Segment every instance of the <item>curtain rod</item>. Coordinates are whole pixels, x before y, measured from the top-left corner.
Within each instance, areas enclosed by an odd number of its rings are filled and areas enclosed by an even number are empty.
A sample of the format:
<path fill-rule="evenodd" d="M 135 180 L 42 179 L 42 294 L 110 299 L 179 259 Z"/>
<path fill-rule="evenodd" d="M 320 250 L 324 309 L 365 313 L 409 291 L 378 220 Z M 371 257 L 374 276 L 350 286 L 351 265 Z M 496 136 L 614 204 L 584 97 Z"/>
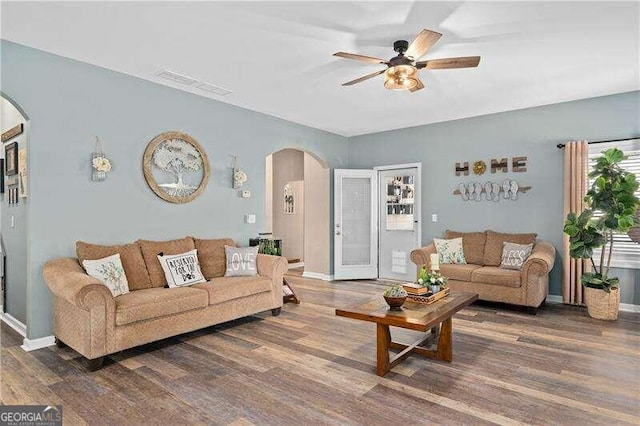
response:
<path fill-rule="evenodd" d="M 594 141 L 588 142 L 588 145 L 595 144 L 605 143 L 616 142 L 631 140 L 636 139 L 638 138 L 622 138 L 624 139 L 604 140 L 598 141 Z M 556 145 L 558 149 L 563 149 L 565 146 L 566 145 L 561 143 Z"/>

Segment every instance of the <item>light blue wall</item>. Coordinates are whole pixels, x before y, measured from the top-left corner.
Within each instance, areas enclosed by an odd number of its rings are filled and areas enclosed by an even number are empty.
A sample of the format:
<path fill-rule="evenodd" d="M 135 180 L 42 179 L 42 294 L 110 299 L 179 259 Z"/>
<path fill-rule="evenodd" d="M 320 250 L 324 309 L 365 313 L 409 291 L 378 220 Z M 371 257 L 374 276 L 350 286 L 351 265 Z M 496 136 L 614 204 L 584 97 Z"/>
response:
<path fill-rule="evenodd" d="M 423 244 L 430 242 L 433 237 L 440 237 L 446 229 L 467 231 L 490 229 L 508 232 L 537 232 L 540 239 L 549 241 L 558 249 L 562 248 L 563 202 L 563 153 L 555 147 L 558 143 L 580 139 L 596 140 L 640 137 L 640 91 L 514 111 L 354 137 L 349 140 L 349 163 L 351 167 L 369 168 L 380 165 L 422 162 L 422 232 Z M 496 180 L 502 182 L 507 177 L 533 188 L 516 202 L 465 202 L 451 193 L 460 182 Z M 455 176 L 454 167 L 456 162 L 483 160 L 488 163 L 491 158 L 500 158 L 527 155 L 527 173 L 511 173 L 485 174 L 480 178 Z M 622 303 L 640 303 L 640 278 L 637 270 L 616 270 L 622 280 Z M 558 254 L 551 276 L 550 294 L 560 295 L 561 260 Z M 432 212 L 440 215 L 437 223 L 430 222 Z"/>
<path fill-rule="evenodd" d="M 299 147 L 314 152 L 332 167 L 345 167 L 347 163 L 347 142 L 346 138 L 173 89 L 129 76 L 12 43 L 2 41 L 2 89 L 29 113 L 31 121 L 30 222 L 31 278 L 27 322 L 29 339 L 51 334 L 51 296 L 41 277 L 41 270 L 46 259 L 75 255 L 74 242 L 79 239 L 99 243 L 129 242 L 138 239 L 167 239 L 191 235 L 206 237 L 228 236 L 243 243 L 264 229 L 264 174 L 266 155 L 286 147 Z M 191 203 L 179 205 L 166 203 L 151 192 L 142 175 L 141 161 L 145 147 L 154 136 L 169 130 L 184 131 L 198 140 L 209 156 L 212 174 L 206 191 Z M 114 168 L 105 182 L 91 182 L 89 162 L 96 135 L 100 137 L 106 154 L 113 162 Z M 252 190 L 252 197 L 244 200 L 230 187 L 232 155 L 237 155 L 241 166 L 250 175 L 246 189 Z M 244 224 L 243 214 L 256 213 L 257 224 Z"/>

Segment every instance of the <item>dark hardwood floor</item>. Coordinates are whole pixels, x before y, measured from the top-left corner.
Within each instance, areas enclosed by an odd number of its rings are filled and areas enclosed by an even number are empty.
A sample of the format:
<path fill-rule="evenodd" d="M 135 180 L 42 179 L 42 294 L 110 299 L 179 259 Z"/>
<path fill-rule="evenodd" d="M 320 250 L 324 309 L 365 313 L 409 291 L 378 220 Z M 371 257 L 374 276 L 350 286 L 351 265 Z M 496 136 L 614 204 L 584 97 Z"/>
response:
<path fill-rule="evenodd" d="M 535 316 L 498 307 L 472 306 L 453 316 L 454 345 L 453 362 L 449 364 L 412 356 L 383 377 L 376 376 L 375 324 L 334 316 L 334 310 L 381 294 L 381 285 L 365 281 L 328 283 L 289 275 L 289 279 L 302 301 L 301 305 L 285 304 L 279 317 L 272 317 L 269 312 L 108 356 L 104 369 L 88 374 L 82 359 L 73 350 L 53 347 L 27 353 L 20 349 L 21 338 L 3 324 L 1 330 L 1 401 L 5 404 L 62 404 L 65 424 L 334 424 L 568 424 L 640 424 L 640 314 L 621 313 L 617 322 L 591 320 L 583 309 L 549 304 Z M 415 331 L 392 329 L 394 340 L 415 341 Z"/>

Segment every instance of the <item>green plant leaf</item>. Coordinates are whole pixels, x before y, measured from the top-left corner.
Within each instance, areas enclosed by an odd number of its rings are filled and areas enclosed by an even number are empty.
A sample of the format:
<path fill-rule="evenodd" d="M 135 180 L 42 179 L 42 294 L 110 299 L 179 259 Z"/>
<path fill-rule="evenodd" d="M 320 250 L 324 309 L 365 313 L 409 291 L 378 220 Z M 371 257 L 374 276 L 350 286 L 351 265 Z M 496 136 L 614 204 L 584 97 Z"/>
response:
<path fill-rule="evenodd" d="M 606 150 L 604 153 L 604 158 L 610 163 L 617 163 L 623 160 L 624 159 L 624 155 L 622 151 L 617 148 L 613 148 Z"/>

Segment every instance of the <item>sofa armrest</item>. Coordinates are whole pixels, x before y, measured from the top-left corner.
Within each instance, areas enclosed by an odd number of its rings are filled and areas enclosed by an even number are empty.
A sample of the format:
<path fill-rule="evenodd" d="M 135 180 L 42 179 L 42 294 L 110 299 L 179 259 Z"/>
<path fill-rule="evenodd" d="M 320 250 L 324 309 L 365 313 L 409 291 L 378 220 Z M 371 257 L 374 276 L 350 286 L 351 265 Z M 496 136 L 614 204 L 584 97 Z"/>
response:
<path fill-rule="evenodd" d="M 109 289 L 99 280 L 86 274 L 86 273 L 75 258 L 60 258 L 46 262 L 43 269 L 43 276 L 46 283 L 49 288 L 55 296 L 64 299 L 80 309 L 88 311 L 95 307 L 104 306 L 107 310 L 115 312 L 115 303 L 114 298 Z"/>
<path fill-rule="evenodd" d="M 436 253 L 435 245 L 432 243 L 428 245 L 428 246 L 413 250 L 410 255 L 411 260 L 419 267 L 422 267 L 424 264 L 429 270 L 430 266 L 430 255 Z"/>
<path fill-rule="evenodd" d="M 524 288 L 524 303 L 526 306 L 537 307 L 544 301 L 548 294 L 549 273 L 554 265 L 556 249 L 550 243 L 541 241 L 534 245 L 531 255 L 524 264 L 522 270 L 521 282 Z"/>
<path fill-rule="evenodd" d="M 540 241 L 535 244 L 531 254 L 524 264 L 522 270 L 525 278 L 530 275 L 534 275 L 541 276 L 550 272 L 554 265 L 555 257 L 555 248 L 549 242 Z"/>
<path fill-rule="evenodd" d="M 283 300 L 283 291 L 282 293 L 283 279 L 284 275 L 288 269 L 288 263 L 285 257 L 261 254 L 258 254 L 257 259 L 258 275 L 270 278 L 272 282 L 274 299 L 274 308 L 282 306 Z"/>

